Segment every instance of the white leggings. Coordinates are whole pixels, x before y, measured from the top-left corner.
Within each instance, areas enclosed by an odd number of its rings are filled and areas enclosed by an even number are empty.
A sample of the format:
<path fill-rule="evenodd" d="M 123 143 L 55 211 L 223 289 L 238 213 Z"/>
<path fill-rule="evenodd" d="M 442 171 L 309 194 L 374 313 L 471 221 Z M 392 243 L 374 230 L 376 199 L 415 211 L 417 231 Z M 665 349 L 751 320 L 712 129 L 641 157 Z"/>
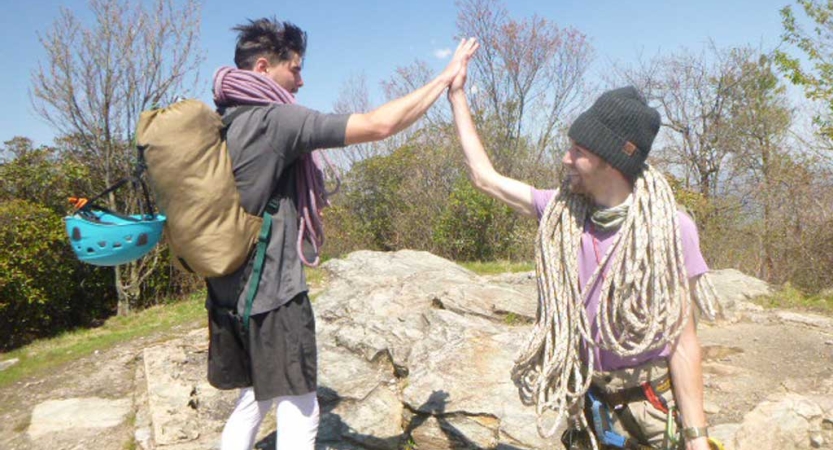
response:
<path fill-rule="evenodd" d="M 276 446 L 278 450 L 314 450 L 319 420 L 319 406 L 317 400 L 316 392 L 295 396 L 284 396 L 262 401 L 256 401 L 252 387 L 241 390 L 237 403 L 223 430 L 221 444 L 221 450 L 249 450 L 253 448 L 260 425 L 274 402 L 277 402 L 277 441 Z"/>

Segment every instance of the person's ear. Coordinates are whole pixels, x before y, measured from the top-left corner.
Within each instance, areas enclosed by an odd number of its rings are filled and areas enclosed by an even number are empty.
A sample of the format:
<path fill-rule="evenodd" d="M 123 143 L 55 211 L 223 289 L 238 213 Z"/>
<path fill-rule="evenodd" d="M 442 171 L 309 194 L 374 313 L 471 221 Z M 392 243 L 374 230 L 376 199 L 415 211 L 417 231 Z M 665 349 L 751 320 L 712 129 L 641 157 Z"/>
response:
<path fill-rule="evenodd" d="M 256 60 L 252 70 L 257 73 L 267 74 L 270 66 L 268 59 L 264 57 L 261 57 Z"/>

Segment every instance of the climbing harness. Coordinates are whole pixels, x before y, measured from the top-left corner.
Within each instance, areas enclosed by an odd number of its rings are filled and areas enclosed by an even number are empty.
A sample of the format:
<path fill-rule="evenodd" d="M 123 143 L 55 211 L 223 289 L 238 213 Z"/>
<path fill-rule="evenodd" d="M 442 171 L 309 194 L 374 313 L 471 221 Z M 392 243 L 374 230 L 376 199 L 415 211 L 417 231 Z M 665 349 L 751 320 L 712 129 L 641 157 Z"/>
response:
<path fill-rule="evenodd" d="M 590 409 L 594 431 L 601 444 L 611 448 L 633 450 L 644 450 L 653 449 L 648 444 L 648 439 L 643 432 L 641 427 L 630 408 L 630 403 L 646 401 L 654 408 L 666 415 L 665 431 L 663 437 L 663 450 L 675 450 L 679 448 L 678 427 L 679 417 L 674 407 L 669 408 L 661 394 L 671 390 L 670 376 L 666 373 L 657 379 L 644 382 L 638 385 L 614 391 L 605 391 L 596 385 L 592 385 L 585 396 L 586 408 Z M 613 421 L 611 413 L 615 415 L 618 421 L 631 437 L 624 436 L 615 431 L 612 425 Z"/>
<path fill-rule="evenodd" d="M 594 385 L 586 392 L 585 406 L 590 412 L 592 426 L 599 443 L 607 448 L 631 450 L 677 450 L 683 448 L 685 432 L 681 428 L 682 419 L 676 406 L 667 404 L 661 395 L 671 390 L 671 377 L 667 374 L 658 379 L 635 386 L 612 392 L 604 392 Z M 629 405 L 641 401 L 647 401 L 655 409 L 665 414 L 665 423 L 662 444 L 658 447 L 653 447 L 647 444 L 647 440 Z M 710 448 L 714 450 L 725 450 L 721 442 L 706 435 Z M 630 436 L 625 436 L 615 431 L 613 425 L 613 415 L 615 415 L 621 425 Z M 704 428 L 702 433 L 706 433 Z"/>

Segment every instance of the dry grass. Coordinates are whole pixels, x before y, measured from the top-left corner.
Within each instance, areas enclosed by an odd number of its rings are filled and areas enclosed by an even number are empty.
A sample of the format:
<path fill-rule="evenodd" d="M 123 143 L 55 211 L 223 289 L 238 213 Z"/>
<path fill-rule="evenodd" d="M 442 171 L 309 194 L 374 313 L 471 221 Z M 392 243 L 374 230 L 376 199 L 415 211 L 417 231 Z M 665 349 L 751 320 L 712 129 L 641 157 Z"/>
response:
<path fill-rule="evenodd" d="M 534 262 L 529 261 L 525 262 L 501 261 L 477 261 L 473 262 L 468 262 L 458 263 L 463 267 L 480 275 L 492 275 L 504 273 L 508 273 L 525 272 L 535 270 Z"/>

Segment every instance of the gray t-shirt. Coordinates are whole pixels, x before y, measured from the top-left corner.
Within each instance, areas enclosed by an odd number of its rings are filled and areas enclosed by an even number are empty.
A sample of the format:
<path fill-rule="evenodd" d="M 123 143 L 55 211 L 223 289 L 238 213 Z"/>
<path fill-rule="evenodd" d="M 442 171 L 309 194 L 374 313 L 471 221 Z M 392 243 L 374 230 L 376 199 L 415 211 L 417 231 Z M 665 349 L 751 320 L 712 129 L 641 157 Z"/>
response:
<path fill-rule="evenodd" d="M 274 214 L 270 241 L 268 245 L 261 279 L 256 297 L 253 302 L 252 315 L 267 312 L 277 308 L 308 289 L 301 261 L 297 252 L 298 222 L 296 194 L 295 164 L 300 155 L 318 149 L 344 146 L 348 114 L 324 114 L 296 105 L 269 105 L 246 110 L 234 119 L 227 133 L 227 145 L 242 206 L 248 213 L 262 215 L 273 195 L 279 199 L 279 210 Z M 206 307 L 236 308 L 241 315 L 244 311 L 249 277 L 252 270 L 254 257 L 250 257 L 248 262 L 235 272 L 227 276 L 207 279 L 208 295 Z M 229 114 L 234 108 L 228 108 L 224 114 Z"/>

